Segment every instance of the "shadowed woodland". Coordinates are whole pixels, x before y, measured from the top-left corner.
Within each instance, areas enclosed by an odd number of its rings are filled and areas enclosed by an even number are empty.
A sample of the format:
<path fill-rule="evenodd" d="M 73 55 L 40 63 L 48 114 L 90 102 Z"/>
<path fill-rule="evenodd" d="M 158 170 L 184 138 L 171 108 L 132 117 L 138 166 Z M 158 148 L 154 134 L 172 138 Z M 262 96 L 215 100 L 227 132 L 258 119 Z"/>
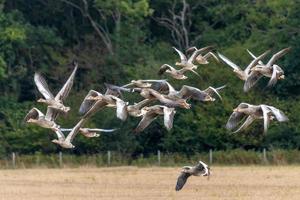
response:
<path fill-rule="evenodd" d="M 136 135 L 132 132 L 139 119 L 131 118 L 124 122 L 117 119 L 113 110 L 105 109 L 95 115 L 86 125 L 90 127 L 105 128 L 120 128 L 116 132 L 104 134 L 95 139 L 88 139 L 78 136 L 74 141 L 76 149 L 64 151 L 77 154 L 94 153 L 109 150 L 135 155 L 142 153 L 145 155 L 154 153 L 158 150 L 186 154 L 205 152 L 209 149 L 224 150 L 240 148 L 248 150 L 273 149 L 299 149 L 300 145 L 300 22 L 300 5 L 297 1 L 275 0 L 244 0 L 240 1 L 208 0 L 197 1 L 191 0 L 58 0 L 54 1 L 48 0 L 0 0 L 0 92 L 0 156 L 13 151 L 29 155 L 35 152 L 54 153 L 62 149 L 49 141 L 53 136 L 52 132 L 36 126 L 24 124 L 23 119 L 27 112 L 34 106 L 43 111 L 44 107 L 35 102 L 40 96 L 33 82 L 34 71 L 38 71 L 45 75 L 50 88 L 55 94 L 67 79 L 73 68 L 71 62 L 75 59 L 79 62 L 79 67 L 72 90 L 65 103 L 72 108 L 67 116 L 61 116 L 57 121 L 63 127 L 72 128 L 79 119 L 78 108 L 88 91 L 92 89 L 103 92 L 105 88 L 104 83 L 123 85 L 134 79 L 168 79 L 178 90 L 184 83 L 204 90 L 209 86 L 219 87 L 225 84 L 228 86 L 222 92 L 223 101 L 217 100 L 212 103 L 192 102 L 191 110 L 180 110 L 175 116 L 173 130 L 167 131 L 163 126 L 162 120 L 156 120 L 142 133 Z M 273 89 L 265 89 L 267 79 L 260 80 L 259 85 L 247 93 L 243 93 L 243 82 L 233 75 L 231 68 L 225 64 L 212 61 L 207 65 L 200 65 L 197 71 L 201 77 L 190 74 L 187 80 L 175 81 L 168 77 L 156 74 L 163 63 L 174 64 L 179 58 L 172 46 L 182 50 L 192 46 L 202 47 L 215 44 L 217 50 L 242 66 L 246 66 L 252 59 L 245 49 L 249 49 L 257 55 L 269 49 L 274 53 L 286 47 L 291 47 L 291 51 L 276 63 L 285 70 L 285 79 L 279 81 Z M 289 123 L 272 123 L 267 134 L 262 136 L 262 123 L 257 123 L 242 133 L 232 134 L 225 129 L 225 124 L 233 109 L 241 102 L 272 105 L 284 111 L 289 118 Z M 132 103 L 140 100 L 139 95 L 125 95 L 126 100 Z"/>

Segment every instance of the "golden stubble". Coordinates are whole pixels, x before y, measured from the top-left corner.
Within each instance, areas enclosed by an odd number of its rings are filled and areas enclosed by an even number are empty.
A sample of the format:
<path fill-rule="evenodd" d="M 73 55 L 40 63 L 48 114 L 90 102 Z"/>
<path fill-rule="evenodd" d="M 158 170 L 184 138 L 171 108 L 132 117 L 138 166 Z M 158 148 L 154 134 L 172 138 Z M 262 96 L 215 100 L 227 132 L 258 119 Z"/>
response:
<path fill-rule="evenodd" d="M 99 168 L 88 168 L 90 167 L 71 169 L 32 169 L 0 170 L 0 200 L 61 200 L 92 200 L 96 199 L 107 200 L 111 199 L 115 200 L 152 199 L 183 199 L 196 200 L 200 199 L 211 200 L 267 200 L 271 199 L 277 200 L 281 199 L 296 200 L 300 199 L 300 166 L 278 166 L 274 167 L 264 166 L 252 166 L 248 167 L 212 167 L 212 174 L 209 180 L 205 177 L 191 177 L 181 191 L 175 192 L 174 188 L 179 174 L 180 168 L 162 168 L 157 167 L 149 168 L 123 167 Z"/>

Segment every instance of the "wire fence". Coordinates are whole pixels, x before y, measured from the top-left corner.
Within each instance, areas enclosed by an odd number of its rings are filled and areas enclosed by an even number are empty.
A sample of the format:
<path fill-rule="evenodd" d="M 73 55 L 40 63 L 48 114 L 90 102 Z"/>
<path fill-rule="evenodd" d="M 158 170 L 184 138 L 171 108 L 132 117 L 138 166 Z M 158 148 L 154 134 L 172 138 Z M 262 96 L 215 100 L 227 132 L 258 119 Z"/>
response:
<path fill-rule="evenodd" d="M 159 149 L 155 154 L 132 156 L 133 155 L 112 151 L 102 152 L 97 154 L 87 155 L 74 155 L 61 152 L 57 154 L 49 154 L 49 155 L 38 153 L 30 155 L 22 155 L 14 152 L 0 159 L 0 168 L 9 168 L 13 169 L 22 168 L 58 168 L 71 167 L 90 166 L 99 167 L 122 166 L 172 166 L 192 164 L 200 160 L 204 161 L 210 165 L 277 165 L 296 164 L 300 164 L 300 151 L 296 150 L 276 150 L 268 151 L 265 149 L 258 151 L 233 150 L 227 151 L 213 151 L 211 148 L 208 152 L 196 153 L 191 156 L 184 155 L 176 153 L 161 152 Z"/>

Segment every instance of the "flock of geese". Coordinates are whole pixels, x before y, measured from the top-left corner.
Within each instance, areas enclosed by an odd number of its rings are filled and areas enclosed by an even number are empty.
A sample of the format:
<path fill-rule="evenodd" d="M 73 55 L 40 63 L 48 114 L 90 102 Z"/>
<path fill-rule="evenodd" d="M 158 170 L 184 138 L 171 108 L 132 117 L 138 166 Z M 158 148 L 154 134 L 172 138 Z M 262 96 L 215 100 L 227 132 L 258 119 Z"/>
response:
<path fill-rule="evenodd" d="M 222 100 L 219 92 L 227 86 L 215 87 L 211 86 L 203 90 L 192 86 L 182 85 L 180 89 L 176 90 L 166 79 L 150 80 L 132 80 L 130 83 L 120 86 L 105 83 L 106 90 L 104 94 L 94 90 L 90 90 L 82 102 L 79 109 L 80 119 L 72 129 L 63 128 L 55 122 L 58 116 L 69 112 L 70 108 L 64 104 L 67 97 L 72 87 L 78 66 L 77 62 L 73 62 L 74 68 L 71 74 L 59 92 L 54 96 L 51 92 L 44 77 L 38 71 L 34 75 L 34 81 L 38 90 L 44 98 L 37 99 L 37 102 L 45 104 L 47 107 L 46 114 L 34 107 L 27 114 L 24 121 L 45 128 L 50 129 L 56 134 L 56 138 L 51 141 L 59 145 L 64 148 L 74 148 L 73 141 L 78 133 L 89 138 L 101 136 L 98 132 L 111 132 L 117 129 L 108 129 L 88 128 L 84 127 L 85 122 L 96 113 L 105 107 L 110 107 L 116 110 L 116 117 L 123 121 L 130 117 L 142 118 L 133 132 L 138 133 L 147 128 L 158 116 L 163 116 L 164 127 L 168 130 L 172 129 L 174 116 L 176 113 L 176 109 L 190 109 L 192 105 L 188 102 L 191 99 L 202 102 L 211 102 L 215 101 L 217 97 Z M 173 47 L 180 57 L 180 61 L 175 63 L 177 69 L 168 64 L 162 65 L 158 71 L 159 75 L 167 74 L 166 75 L 179 80 L 187 79 L 187 73 L 191 72 L 199 76 L 197 71 L 198 65 L 208 64 L 211 57 L 218 62 L 222 61 L 231 67 L 238 78 L 244 81 L 244 92 L 248 92 L 262 77 L 270 78 L 268 87 L 274 86 L 278 80 L 284 79 L 284 70 L 274 63 L 291 49 L 286 48 L 273 55 L 266 65 L 262 61 L 270 51 L 269 50 L 256 57 L 253 53 L 247 50 L 252 59 L 248 66 L 243 70 L 229 59 L 219 52 L 215 55 L 213 46 L 208 46 L 200 49 L 193 47 L 187 49 L 185 53 Z M 263 104 L 259 105 L 252 105 L 248 103 L 240 103 L 233 111 L 226 124 L 226 128 L 234 133 L 239 132 L 247 128 L 256 120 L 263 120 L 264 130 L 266 134 L 270 121 L 275 120 L 282 122 L 289 120 L 282 111 L 272 106 Z M 204 162 L 200 161 L 194 167 L 188 166 L 183 167 L 176 184 L 176 191 L 180 190 L 191 175 L 198 176 L 210 176 L 210 169 Z M 138 93 L 143 99 L 137 103 L 131 104 L 124 100 L 123 93 Z M 66 136 L 64 132 L 68 133 Z"/>

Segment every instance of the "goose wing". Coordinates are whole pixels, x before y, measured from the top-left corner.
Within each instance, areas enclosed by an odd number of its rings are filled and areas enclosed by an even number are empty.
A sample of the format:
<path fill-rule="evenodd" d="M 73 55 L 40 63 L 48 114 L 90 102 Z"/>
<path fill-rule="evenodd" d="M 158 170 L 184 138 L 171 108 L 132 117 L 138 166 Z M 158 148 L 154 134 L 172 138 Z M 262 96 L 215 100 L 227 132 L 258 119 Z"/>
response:
<path fill-rule="evenodd" d="M 106 86 L 107 90 L 105 94 L 106 95 L 113 95 L 115 96 L 122 95 L 122 92 L 132 92 L 132 89 L 123 87 L 124 86 L 119 86 L 111 84 L 105 83 L 103 84 Z"/>
<path fill-rule="evenodd" d="M 291 47 L 290 47 L 283 49 L 272 56 L 272 57 L 268 62 L 266 65 L 267 67 L 271 67 L 276 61 L 288 52 L 290 51 Z"/>
<path fill-rule="evenodd" d="M 180 57 L 181 62 L 183 62 L 187 61 L 187 57 L 179 50 L 177 48 L 173 47 L 173 49 L 177 52 Z"/>
<path fill-rule="evenodd" d="M 220 57 L 223 62 L 224 62 L 232 68 L 236 70 L 240 71 L 241 69 L 239 66 L 234 63 L 229 59 L 220 53 L 219 52 L 217 53 L 219 57 Z"/>
<path fill-rule="evenodd" d="M 205 54 L 204 58 L 208 59 L 208 58 L 212 57 L 218 62 L 220 62 L 218 58 L 214 53 L 210 52 L 206 53 L 208 54 Z"/>
<path fill-rule="evenodd" d="M 87 120 L 86 118 L 82 118 L 73 128 L 66 138 L 66 141 L 72 143 L 73 140 L 78 133 L 80 128 L 81 128 L 86 121 Z"/>
<path fill-rule="evenodd" d="M 245 91 L 243 92 L 247 92 L 264 76 L 261 73 L 254 71 L 253 70 L 247 78 L 244 84 L 243 90 Z"/>
<path fill-rule="evenodd" d="M 55 121 L 58 116 L 60 112 L 58 110 L 48 107 L 47 110 L 45 117 L 45 119 L 51 121 Z"/>
<path fill-rule="evenodd" d="M 204 100 L 206 95 L 208 95 L 205 92 L 200 90 L 200 89 L 193 87 L 185 85 L 183 85 L 181 89 L 178 93 L 178 95 L 180 98 L 187 99 L 192 98 L 198 100 Z"/>
<path fill-rule="evenodd" d="M 215 94 L 222 100 L 222 98 L 218 91 L 226 87 L 226 85 L 223 85 L 223 86 L 216 88 L 210 86 L 206 89 L 203 91 L 209 94 L 210 96 L 214 96 L 212 95 Z"/>
<path fill-rule="evenodd" d="M 55 100 L 59 100 L 63 101 L 69 94 L 73 85 L 74 80 L 75 76 L 78 66 L 77 62 L 76 64 L 75 62 L 75 66 L 73 71 L 66 82 L 65 83 L 64 85 L 55 97 Z"/>
<path fill-rule="evenodd" d="M 46 99 L 54 99 L 54 97 L 52 93 L 50 91 L 48 85 L 46 81 L 42 75 L 40 73 L 36 72 L 34 75 L 34 81 L 39 91 L 44 97 Z"/>
<path fill-rule="evenodd" d="M 149 111 L 144 114 L 142 119 L 137 126 L 134 131 L 136 133 L 142 132 L 145 128 L 149 126 L 152 122 L 153 121 L 155 120 L 158 114 L 157 114 L 153 111 L 151 110 Z"/>
<path fill-rule="evenodd" d="M 185 184 L 187 180 L 191 175 L 190 173 L 185 172 L 181 172 L 177 180 L 176 186 L 175 189 L 177 191 L 181 190 Z"/>
<path fill-rule="evenodd" d="M 101 132 L 113 132 L 117 130 L 118 130 L 118 128 L 112 129 L 104 129 L 92 128 L 88 128 L 88 131 Z"/>
<path fill-rule="evenodd" d="M 266 51 L 251 61 L 249 65 L 244 69 L 246 70 L 244 70 L 246 75 L 249 75 L 251 69 L 258 64 L 258 62 L 266 56 L 270 51 L 271 50 L 268 50 Z"/>
<path fill-rule="evenodd" d="M 239 123 L 246 115 L 246 114 L 239 112 L 234 111 L 229 118 L 226 124 L 226 129 L 231 130 L 235 128 Z M 245 103 L 240 103 L 237 108 L 248 108 L 249 106 L 249 104 Z"/>
<path fill-rule="evenodd" d="M 287 116 L 280 110 L 272 106 L 267 106 L 271 111 L 279 122 L 289 121 L 287 120 L 289 120 Z"/>
<path fill-rule="evenodd" d="M 277 78 L 277 71 L 278 73 L 276 65 L 272 65 L 272 71 L 273 69 L 272 75 L 268 83 L 267 87 L 272 87 L 276 84 L 278 79 Z"/>
<path fill-rule="evenodd" d="M 41 111 L 36 108 L 32 108 L 27 114 L 24 119 L 25 123 L 26 122 L 30 119 L 38 119 L 42 117 L 44 117 L 44 115 Z"/>
<path fill-rule="evenodd" d="M 164 119 L 164 124 L 167 129 L 167 130 L 171 130 L 173 126 L 173 122 L 175 113 L 176 113 L 175 108 L 171 108 L 164 106 L 163 105 Z"/>
<path fill-rule="evenodd" d="M 248 49 L 246 49 L 249 55 L 254 59 L 256 59 L 256 56 Z M 262 61 L 260 60 L 259 59 L 258 64 L 263 65 L 264 65 Z"/>
<path fill-rule="evenodd" d="M 255 119 L 256 118 L 251 117 L 253 116 L 248 116 L 244 123 L 240 126 L 241 127 L 232 133 L 236 133 L 247 128 L 248 126 L 252 124 Z"/>
<path fill-rule="evenodd" d="M 213 46 L 208 46 L 204 47 L 200 49 L 195 50 L 191 56 L 189 57 L 188 62 L 191 63 L 195 60 L 198 55 L 206 51 L 210 50 L 214 48 Z"/>
<path fill-rule="evenodd" d="M 268 115 L 268 114 L 270 111 L 265 105 L 261 105 L 261 109 L 263 114 L 264 128 L 264 134 L 267 132 L 270 121 L 270 119 Z"/>
<path fill-rule="evenodd" d="M 123 101 L 123 100 L 117 97 L 112 96 L 112 97 L 116 102 L 116 113 L 117 117 L 123 121 L 125 121 L 126 120 L 128 115 L 127 108 L 128 103 Z"/>
<path fill-rule="evenodd" d="M 160 68 L 159 72 L 158 70 L 158 75 L 162 75 L 166 70 L 176 71 L 176 69 L 171 66 L 167 64 L 163 64 Z"/>
<path fill-rule="evenodd" d="M 61 129 L 56 131 L 55 132 L 57 137 L 59 141 L 64 141 L 65 139 L 65 135 L 63 134 Z"/>
<path fill-rule="evenodd" d="M 90 110 L 92 106 L 96 103 L 96 100 L 88 99 L 91 97 L 103 96 L 102 95 L 102 94 L 94 90 L 90 90 L 84 99 L 80 106 L 79 112 L 80 114 L 84 114 Z"/>

